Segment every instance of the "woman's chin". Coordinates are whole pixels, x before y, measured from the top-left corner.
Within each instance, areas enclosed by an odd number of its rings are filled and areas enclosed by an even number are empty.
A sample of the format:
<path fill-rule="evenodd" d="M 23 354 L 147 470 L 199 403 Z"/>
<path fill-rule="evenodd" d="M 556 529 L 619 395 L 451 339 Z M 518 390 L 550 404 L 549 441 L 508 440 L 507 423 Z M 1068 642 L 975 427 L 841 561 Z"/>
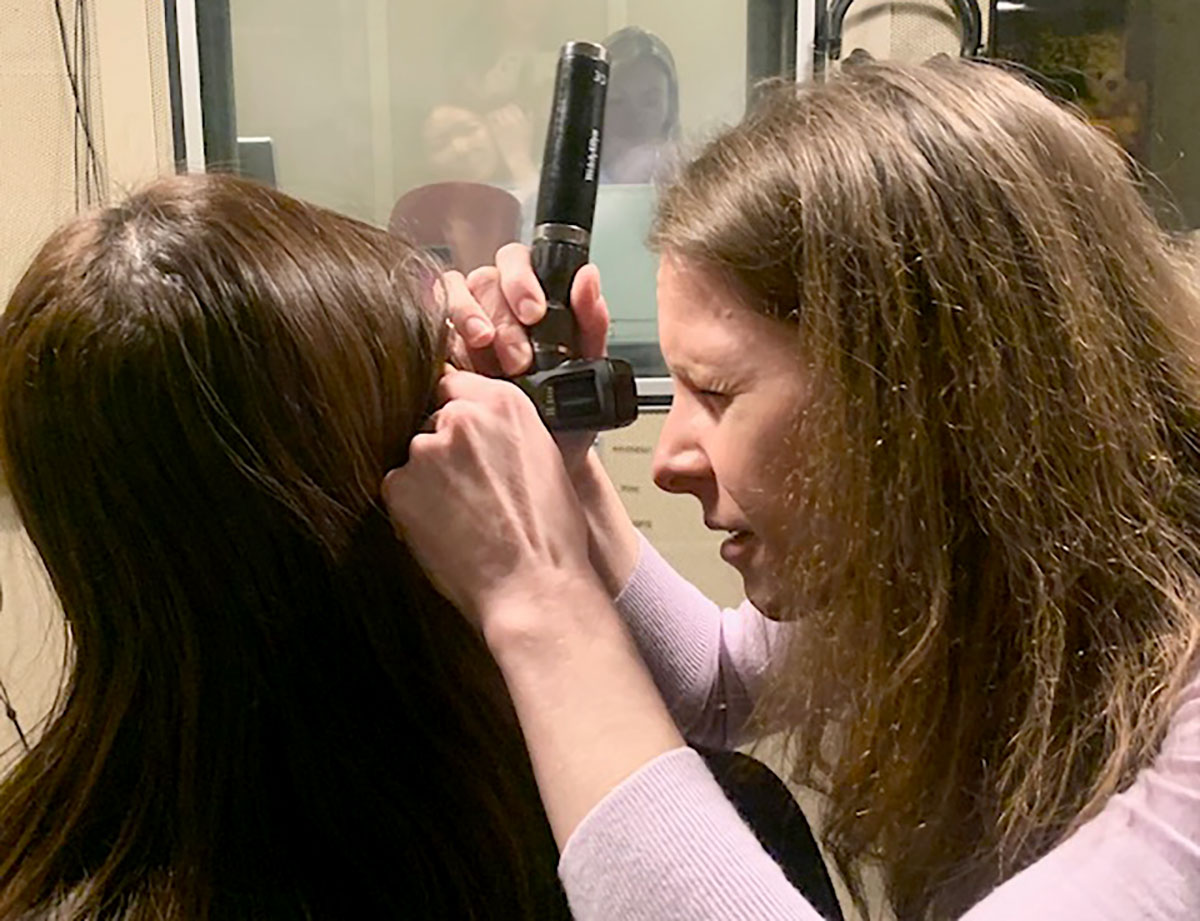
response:
<path fill-rule="evenodd" d="M 773 580 L 752 580 L 743 578 L 746 597 L 760 613 L 769 619 L 779 621 L 789 619 L 789 613 L 783 601 L 782 592 L 779 585 Z"/>
<path fill-rule="evenodd" d="M 772 568 L 766 562 L 764 548 L 756 535 L 743 536 L 728 538 L 721 546 L 721 556 L 726 563 L 738 571 L 742 578 L 745 595 L 755 608 L 769 618 L 778 619 L 778 613 L 782 611 L 780 586 Z"/>

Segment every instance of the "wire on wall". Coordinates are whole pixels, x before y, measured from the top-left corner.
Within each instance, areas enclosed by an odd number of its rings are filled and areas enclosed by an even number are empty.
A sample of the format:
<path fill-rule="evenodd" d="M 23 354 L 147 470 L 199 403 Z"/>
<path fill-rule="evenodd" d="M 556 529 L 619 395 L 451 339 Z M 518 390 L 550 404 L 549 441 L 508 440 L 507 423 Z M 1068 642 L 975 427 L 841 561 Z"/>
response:
<path fill-rule="evenodd" d="M 74 204 L 77 212 L 105 202 L 107 195 L 105 173 L 97 142 L 96 121 L 93 115 L 93 99 L 97 88 L 93 79 L 94 62 L 91 54 L 94 42 L 91 26 L 93 19 L 93 4 L 87 0 L 54 0 L 53 6 L 57 27 L 58 43 L 70 95 L 69 104 L 73 110 L 73 150 Z M 30 749 L 30 743 L 5 682 L 0 678 L 0 724 L 6 719 L 14 728 L 20 744 L 27 753 Z M 0 587 L 0 609 L 3 605 L 3 593 Z"/>
<path fill-rule="evenodd" d="M 73 102 L 75 147 L 74 158 L 75 199 L 77 212 L 105 201 L 106 191 L 101 160 L 97 151 L 91 102 L 92 94 L 92 75 L 90 23 L 91 13 L 89 0 L 74 0 L 70 38 L 62 0 L 54 0 L 54 5 L 63 62 Z"/>
<path fill-rule="evenodd" d="M 0 704 L 4 708 L 5 715 L 15 729 L 20 743 L 25 752 L 29 752 L 31 748 L 10 697 L 4 683 L 0 680 Z"/>
<path fill-rule="evenodd" d="M 4 714 L 13 726 L 20 742 L 26 752 L 31 749 L 6 686 L 0 679 L 0 704 L 3 708 Z M 0 610 L 3 605 L 3 593 L 0 589 Z"/>

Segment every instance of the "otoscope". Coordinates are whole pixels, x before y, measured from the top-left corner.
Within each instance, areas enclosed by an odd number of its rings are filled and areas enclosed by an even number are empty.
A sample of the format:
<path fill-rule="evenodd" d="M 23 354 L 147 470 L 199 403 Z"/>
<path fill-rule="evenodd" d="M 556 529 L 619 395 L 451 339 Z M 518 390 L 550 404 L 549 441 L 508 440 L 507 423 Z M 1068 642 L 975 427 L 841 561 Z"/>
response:
<path fill-rule="evenodd" d="M 560 52 L 537 201 L 531 256 L 532 266 L 547 298 L 546 316 L 529 330 L 534 356 L 531 372 L 515 381 L 533 401 L 549 430 L 607 430 L 628 425 L 637 418 L 637 397 L 632 366 L 621 359 L 580 359 L 579 354 L 579 330 L 570 302 L 571 285 L 578 270 L 588 262 L 599 174 L 602 128 L 609 67 L 606 49 L 589 42 L 568 42 Z"/>

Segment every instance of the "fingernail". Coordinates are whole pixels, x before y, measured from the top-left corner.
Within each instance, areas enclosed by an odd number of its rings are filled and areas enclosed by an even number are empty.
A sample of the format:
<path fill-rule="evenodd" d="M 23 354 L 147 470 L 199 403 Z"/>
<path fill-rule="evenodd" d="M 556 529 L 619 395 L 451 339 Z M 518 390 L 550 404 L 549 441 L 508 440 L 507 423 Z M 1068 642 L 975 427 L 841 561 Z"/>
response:
<path fill-rule="evenodd" d="M 468 344 L 474 347 L 486 346 L 492 332 L 492 326 L 480 317 L 471 317 L 466 321 L 464 331 Z"/>

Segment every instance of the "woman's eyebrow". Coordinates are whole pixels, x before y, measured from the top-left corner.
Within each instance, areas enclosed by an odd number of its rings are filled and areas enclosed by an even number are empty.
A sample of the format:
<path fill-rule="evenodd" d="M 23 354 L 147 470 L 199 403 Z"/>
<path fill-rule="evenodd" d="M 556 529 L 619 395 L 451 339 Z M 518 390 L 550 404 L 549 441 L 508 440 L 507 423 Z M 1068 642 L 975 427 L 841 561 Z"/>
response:
<path fill-rule="evenodd" d="M 687 358 L 668 360 L 664 357 L 664 362 L 670 375 L 674 377 L 686 380 L 691 380 L 703 366 L 694 361 Z"/>

